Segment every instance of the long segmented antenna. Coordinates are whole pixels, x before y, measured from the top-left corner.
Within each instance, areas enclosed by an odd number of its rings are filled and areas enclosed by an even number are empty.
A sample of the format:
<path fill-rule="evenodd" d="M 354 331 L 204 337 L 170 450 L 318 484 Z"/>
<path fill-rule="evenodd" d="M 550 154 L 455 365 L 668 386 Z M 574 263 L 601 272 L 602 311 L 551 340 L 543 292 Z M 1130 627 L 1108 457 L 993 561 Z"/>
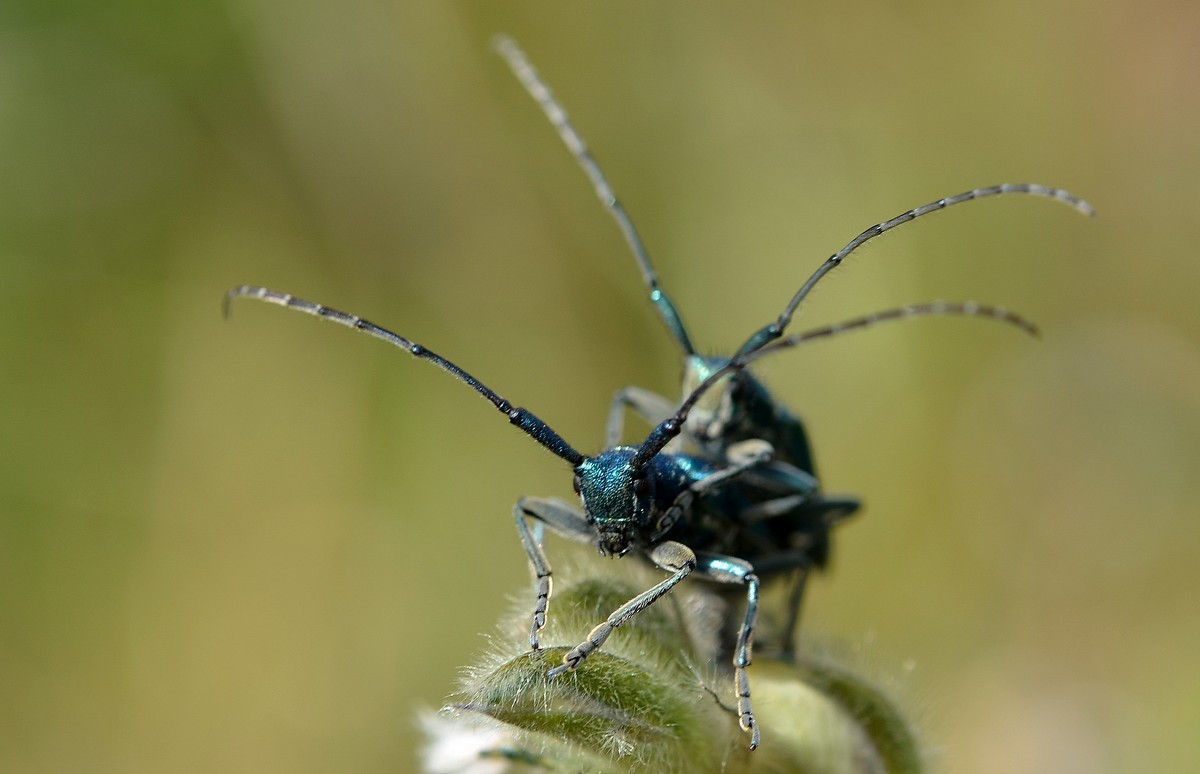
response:
<path fill-rule="evenodd" d="M 828 338 L 854 330 L 860 330 L 881 323 L 924 316 L 941 316 L 948 315 L 974 317 L 994 320 L 1011 325 L 1034 337 L 1040 335 L 1037 326 L 1025 318 L 1002 307 L 970 302 L 935 301 L 893 308 L 853 318 L 793 335 L 752 351 L 738 354 L 722 367 L 716 370 L 690 393 L 672 416 L 658 425 L 641 445 L 631 464 L 636 471 L 641 469 L 682 431 L 688 415 L 702 396 L 723 377 L 736 371 L 742 371 L 759 358 L 818 339 Z"/>
<path fill-rule="evenodd" d="M 318 317 L 373 336 L 406 351 L 417 358 L 429 361 L 471 387 L 508 417 L 509 421 L 555 455 L 577 467 L 585 458 L 565 441 L 549 426 L 526 409 L 514 406 L 457 365 L 426 348 L 395 333 L 359 317 L 335 309 L 262 287 L 244 285 L 228 290 L 223 301 L 223 313 L 226 318 L 230 317 L 231 303 L 234 299 L 244 297 L 274 304 Z"/>
<path fill-rule="evenodd" d="M 669 331 L 686 355 L 694 355 L 695 351 L 677 309 L 664 291 L 659 287 L 657 275 L 651 263 L 646 249 L 630 217 L 616 196 L 585 142 L 570 123 L 567 113 L 560 105 L 519 46 L 507 36 L 500 35 L 493 38 L 493 47 L 504 60 L 525 89 L 540 107 L 573 157 L 592 183 L 597 196 L 616 222 L 637 263 L 645 285 L 649 290 L 651 299 Z"/>
<path fill-rule="evenodd" d="M 1089 217 L 1095 217 L 1095 210 L 1089 203 L 1065 190 L 1031 183 L 1017 184 L 1003 184 L 974 189 L 954 196 L 946 197 L 910 210 L 866 229 L 825 261 L 799 289 L 776 320 L 750 336 L 736 354 L 743 355 L 759 349 L 782 336 L 800 303 L 821 279 L 864 243 L 916 218 L 959 204 L 974 200 L 993 196 L 1011 194 L 1024 194 L 1046 198 L 1062 202 Z"/>

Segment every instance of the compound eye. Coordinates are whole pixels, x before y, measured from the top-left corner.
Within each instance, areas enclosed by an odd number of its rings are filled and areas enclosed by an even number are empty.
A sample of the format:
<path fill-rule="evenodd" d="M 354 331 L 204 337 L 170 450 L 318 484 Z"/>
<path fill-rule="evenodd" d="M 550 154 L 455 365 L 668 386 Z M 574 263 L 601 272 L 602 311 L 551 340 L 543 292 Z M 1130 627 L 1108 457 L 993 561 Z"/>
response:
<path fill-rule="evenodd" d="M 576 474 L 573 478 L 573 487 L 575 494 L 579 495 L 581 492 L 581 478 Z"/>
<path fill-rule="evenodd" d="M 648 498 L 651 492 L 651 484 L 647 476 L 642 476 L 634 480 L 634 490 L 635 496 L 639 499 L 644 499 Z"/>

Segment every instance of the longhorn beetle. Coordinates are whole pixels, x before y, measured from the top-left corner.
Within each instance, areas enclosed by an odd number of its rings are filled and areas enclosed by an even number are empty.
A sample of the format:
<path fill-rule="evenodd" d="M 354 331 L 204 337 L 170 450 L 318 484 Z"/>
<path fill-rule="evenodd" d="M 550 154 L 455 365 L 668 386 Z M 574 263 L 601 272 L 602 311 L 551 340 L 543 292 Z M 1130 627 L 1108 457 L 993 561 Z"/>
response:
<path fill-rule="evenodd" d="M 757 358 L 810 341 L 881 322 L 919 316 L 952 314 L 995 319 L 1036 335 L 1036 328 L 1025 319 L 1002 308 L 972 303 L 934 302 L 891 309 L 780 339 L 733 357 L 702 381 L 672 414 L 657 425 L 639 446 L 614 446 L 594 456 L 582 455 L 536 415 L 511 403 L 453 362 L 402 336 L 359 317 L 262 287 L 240 286 L 226 293 L 224 310 L 227 317 L 232 299 L 247 297 L 293 309 L 349 327 L 385 341 L 439 367 L 477 391 L 518 428 L 573 468 L 573 485 L 583 504 L 583 513 L 557 499 L 523 498 L 513 507 L 517 531 L 536 575 L 536 601 L 530 633 L 531 649 L 539 649 L 538 633 L 545 623 L 551 589 L 552 570 L 542 547 L 542 525 L 567 538 L 595 546 L 602 556 L 619 557 L 637 550 L 670 576 L 623 604 L 565 655 L 563 664 L 547 672 L 550 679 L 576 668 L 619 627 L 647 608 L 693 572 L 713 582 L 744 585 L 748 604 L 734 647 L 734 677 L 740 726 L 751 735 L 750 748 L 758 747 L 759 733 L 752 710 L 746 668 L 750 665 L 760 577 L 800 566 L 806 559 L 802 553 L 788 549 L 789 511 L 772 509 L 779 495 L 743 475 L 770 462 L 772 448 L 757 438 L 729 445 L 723 460 L 665 452 L 666 446 L 679 435 L 696 404 L 726 376 L 741 372 Z"/>
<path fill-rule="evenodd" d="M 788 509 L 789 539 L 808 561 L 798 564 L 780 649 L 790 655 L 809 568 L 824 569 L 829 557 L 829 534 L 832 527 L 858 510 L 861 502 L 851 497 L 829 498 L 822 494 L 805 428 L 799 418 L 772 397 L 763 384 L 743 369 L 736 369 L 694 406 L 681 433 L 684 450 L 719 459 L 730 446 L 753 438 L 768 442 L 774 450 L 773 462 L 760 468 L 759 475 L 771 478 L 790 499 L 778 499 L 771 507 Z M 686 399 L 708 377 L 729 362 L 729 358 L 705 356 L 697 352 L 676 307 L 661 286 L 638 231 L 587 146 L 552 93 L 518 45 L 503 34 L 493 39 L 493 46 L 541 109 L 593 186 L 598 198 L 614 219 L 635 260 L 656 311 L 684 356 L 682 393 Z M 1094 213 L 1089 204 L 1065 191 L 1034 184 L 1006 184 L 977 189 L 918 207 L 867 229 L 828 259 L 796 293 L 778 319 L 753 334 L 738 351 L 738 355 L 752 353 L 783 334 L 800 303 L 822 277 L 866 241 L 913 219 L 956 204 L 994 195 L 1019 193 L 1059 200 L 1090 216 Z M 643 388 L 630 386 L 620 389 L 614 397 L 607 426 L 606 446 L 615 447 L 622 437 L 624 411 L 627 407 L 652 426 L 662 421 L 675 410 L 670 400 Z"/>
<path fill-rule="evenodd" d="M 1028 184 L 979 189 L 913 210 L 866 230 L 823 263 L 795 294 L 776 321 L 753 333 L 731 358 L 700 358 L 693 350 L 675 308 L 661 290 L 632 224 L 563 114 L 555 123 L 627 236 L 657 309 L 685 353 L 694 384 L 674 411 L 633 398 L 615 400 L 605 450 L 593 457 L 580 453 L 535 414 L 515 406 L 453 362 L 408 339 L 357 316 L 265 288 L 246 285 L 229 290 L 224 301 L 227 316 L 233 299 L 248 297 L 317 316 L 383 340 L 437 366 L 474 389 L 523 432 L 573 468 L 573 486 L 583 505 L 582 512 L 557 499 L 521 498 L 513 509 L 517 530 L 536 577 L 536 598 L 530 632 L 530 647 L 536 650 L 548 610 L 552 572 L 542 546 L 543 528 L 595 547 L 603 556 L 618 557 L 638 551 L 669 576 L 616 609 L 563 657 L 563 663 L 546 673 L 551 679 L 576 668 L 613 633 L 692 573 L 713 582 L 744 587 L 747 603 L 733 650 L 734 683 L 740 727 L 751 735 L 751 750 L 761 739 L 752 709 L 746 669 L 750 664 L 761 577 L 811 566 L 815 555 L 807 539 L 825 534 L 803 518 L 803 507 L 830 511 L 819 498 L 802 426 L 792 417 L 802 440 L 777 435 L 777 422 L 752 415 L 743 421 L 737 415 L 750 407 L 744 385 L 760 390 L 769 408 L 777 406 L 759 383 L 744 373 L 753 360 L 800 344 L 880 322 L 927 315 L 963 315 L 998 320 L 1036 335 L 1034 325 L 1005 309 L 973 303 L 934 302 L 891 309 L 785 337 L 784 332 L 800 303 L 815 284 L 864 241 L 926 213 L 975 198 L 1006 193 L 1026 193 L 1060 200 L 1090 215 L 1090 206 L 1065 191 Z M 619 413 L 628 404 L 655 424 L 645 441 L 635 446 L 619 445 Z M 536 97 L 542 86 L 514 45 L 506 57 Z M 698 426 L 688 422 L 709 392 L 721 398 L 711 418 Z M 680 452 L 666 450 L 681 434 L 697 448 Z M 557 107 L 547 93 L 538 100 L 553 120 Z M 776 447 L 770 440 L 782 438 L 786 461 L 775 462 Z"/>

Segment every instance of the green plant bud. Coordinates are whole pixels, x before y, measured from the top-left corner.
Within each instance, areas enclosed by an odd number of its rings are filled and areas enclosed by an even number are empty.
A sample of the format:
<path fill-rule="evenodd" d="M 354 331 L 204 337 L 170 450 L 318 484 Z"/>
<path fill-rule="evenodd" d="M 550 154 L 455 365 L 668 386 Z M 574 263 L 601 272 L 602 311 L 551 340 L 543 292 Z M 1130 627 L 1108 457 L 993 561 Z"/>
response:
<path fill-rule="evenodd" d="M 592 577 L 562 588 L 553 598 L 541 650 L 528 651 L 528 612 L 504 627 L 505 634 L 483 664 L 473 667 L 437 722 L 425 723 L 433 739 L 430 750 L 453 736 L 460 753 L 452 770 L 487 772 L 792 772 L 808 774 L 914 774 L 922 769 L 916 743 L 905 719 L 875 686 L 843 668 L 822 662 L 786 662 L 769 658 L 764 647 L 749 670 L 755 712 L 763 736 L 759 749 L 751 751 L 733 709 L 732 664 L 717 635 L 729 605 L 706 585 L 671 594 L 632 619 L 575 670 L 550 680 L 545 674 L 614 609 L 644 588 L 637 580 Z M 438 765 L 432 752 L 425 757 L 429 772 L 451 771 Z"/>

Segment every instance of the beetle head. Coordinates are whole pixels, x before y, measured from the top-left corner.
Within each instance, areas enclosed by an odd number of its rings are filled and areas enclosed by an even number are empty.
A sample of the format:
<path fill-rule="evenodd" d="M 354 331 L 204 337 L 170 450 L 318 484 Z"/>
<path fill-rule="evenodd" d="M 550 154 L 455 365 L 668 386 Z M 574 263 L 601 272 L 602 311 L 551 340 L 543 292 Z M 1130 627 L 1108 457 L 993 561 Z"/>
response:
<path fill-rule="evenodd" d="M 638 545 L 641 532 L 649 522 L 653 506 L 655 483 L 652 473 L 644 467 L 639 469 L 633 465 L 637 447 L 616 447 L 594 457 L 585 458 L 575 469 L 574 487 L 581 499 L 588 522 L 595 528 L 599 553 L 608 556 L 622 556 Z"/>

